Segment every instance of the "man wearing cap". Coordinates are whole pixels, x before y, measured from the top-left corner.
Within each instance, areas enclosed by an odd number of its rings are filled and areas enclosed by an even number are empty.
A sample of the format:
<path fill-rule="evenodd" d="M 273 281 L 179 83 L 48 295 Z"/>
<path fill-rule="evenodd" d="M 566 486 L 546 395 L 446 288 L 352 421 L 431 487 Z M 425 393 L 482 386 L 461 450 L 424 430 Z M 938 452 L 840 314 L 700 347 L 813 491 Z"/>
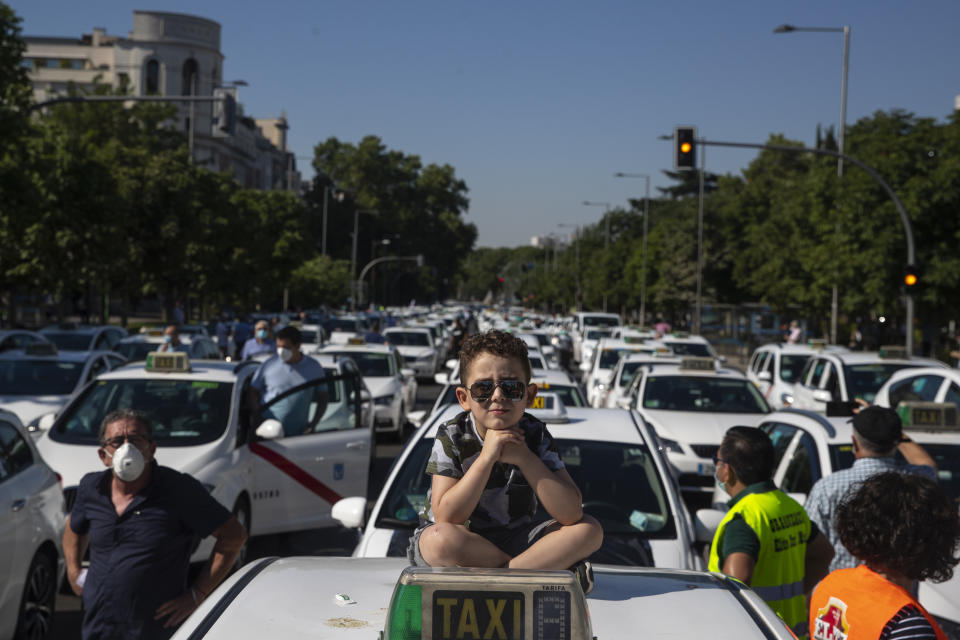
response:
<path fill-rule="evenodd" d="M 903 434 L 900 417 L 893 409 L 876 406 L 861 409 L 852 419 L 853 430 L 852 443 L 855 460 L 852 467 L 828 475 L 815 482 L 805 502 L 805 508 L 811 520 L 827 536 L 835 551 L 830 567 L 830 572 L 843 568 L 855 568 L 860 562 L 842 545 L 835 524 L 835 516 L 841 500 L 853 489 L 872 476 L 889 471 L 920 475 L 936 481 L 936 465 L 931 456 L 919 445 Z M 898 461 L 894 456 L 898 450 L 907 462 Z"/>

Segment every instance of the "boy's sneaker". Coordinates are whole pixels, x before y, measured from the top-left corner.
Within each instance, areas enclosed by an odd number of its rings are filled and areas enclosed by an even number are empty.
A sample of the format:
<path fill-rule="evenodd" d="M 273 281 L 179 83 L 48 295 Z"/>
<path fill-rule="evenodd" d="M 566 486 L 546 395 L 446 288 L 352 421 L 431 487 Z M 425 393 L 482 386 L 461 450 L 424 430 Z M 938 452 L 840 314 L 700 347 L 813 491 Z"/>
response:
<path fill-rule="evenodd" d="M 594 575 L 591 562 L 581 560 L 571 567 L 569 569 L 576 577 L 585 595 L 590 593 L 593 589 L 595 584 L 594 579 Z"/>

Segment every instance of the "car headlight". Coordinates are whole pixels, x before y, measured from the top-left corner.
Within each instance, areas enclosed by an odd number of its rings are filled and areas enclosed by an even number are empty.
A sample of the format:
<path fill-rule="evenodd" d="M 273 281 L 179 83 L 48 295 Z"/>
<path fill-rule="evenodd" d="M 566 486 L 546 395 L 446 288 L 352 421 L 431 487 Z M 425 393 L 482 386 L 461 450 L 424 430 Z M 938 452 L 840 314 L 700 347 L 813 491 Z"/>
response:
<path fill-rule="evenodd" d="M 602 390 L 606 389 L 606 384 L 602 382 L 597 381 L 596 383 L 595 381 L 595 386 L 598 391 L 602 391 Z"/>
<path fill-rule="evenodd" d="M 782 393 L 780 397 L 782 405 L 791 405 L 795 399 L 791 393 Z"/>
<path fill-rule="evenodd" d="M 386 395 L 384 396 L 374 397 L 374 404 L 378 406 L 389 406 L 393 403 L 394 396 L 390 395 Z"/>
<path fill-rule="evenodd" d="M 682 454 L 683 451 L 680 445 L 677 441 L 671 439 L 660 437 L 659 439 L 662 446 L 661 448 L 674 453 L 678 453 Z"/>

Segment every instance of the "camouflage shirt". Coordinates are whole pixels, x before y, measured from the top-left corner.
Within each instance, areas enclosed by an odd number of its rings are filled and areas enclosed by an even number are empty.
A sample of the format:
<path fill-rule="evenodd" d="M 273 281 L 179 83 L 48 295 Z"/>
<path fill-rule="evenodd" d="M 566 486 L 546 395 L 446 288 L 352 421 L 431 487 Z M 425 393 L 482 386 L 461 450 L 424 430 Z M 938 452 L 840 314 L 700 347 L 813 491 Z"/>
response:
<path fill-rule="evenodd" d="M 493 467 L 486 485 L 474 510 L 469 519 L 469 529 L 479 533 L 493 529 L 513 529 L 532 521 L 537 509 L 538 502 L 534 491 L 516 466 L 497 462 Z M 465 411 L 439 428 L 426 469 L 427 474 L 461 478 L 480 455 L 483 443 L 477 432 L 470 412 Z M 518 424 L 524 432 L 527 446 L 538 455 L 548 469 L 555 471 L 565 468 L 551 436 L 544 424 L 529 414 L 524 414 Z M 431 496 L 429 491 L 421 521 L 433 522 Z"/>

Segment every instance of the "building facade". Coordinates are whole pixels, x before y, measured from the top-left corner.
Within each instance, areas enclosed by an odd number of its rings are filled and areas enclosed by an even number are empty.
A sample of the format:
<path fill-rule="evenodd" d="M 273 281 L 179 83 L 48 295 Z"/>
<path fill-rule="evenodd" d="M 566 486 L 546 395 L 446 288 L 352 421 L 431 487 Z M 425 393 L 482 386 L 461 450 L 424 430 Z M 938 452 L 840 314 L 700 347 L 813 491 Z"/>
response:
<path fill-rule="evenodd" d="M 198 96 L 212 99 L 193 102 L 172 102 L 179 110 L 172 125 L 185 133 L 195 162 L 211 170 L 231 172 L 238 182 L 248 188 L 300 190 L 300 181 L 293 155 L 286 146 L 287 117 L 262 121 L 270 124 L 265 133 L 254 119 L 246 116 L 237 100 L 240 81 L 225 83 L 222 79 L 224 56 L 221 50 L 221 27 L 217 22 L 196 16 L 156 11 L 133 11 L 133 30 L 125 37 L 111 35 L 99 27 L 77 38 L 25 36 L 26 48 L 24 59 L 33 87 L 35 101 L 40 102 L 67 95 L 71 85 L 82 91 L 91 91 L 97 83 L 126 88 L 132 96 Z M 282 145 L 274 133 L 283 128 Z"/>

